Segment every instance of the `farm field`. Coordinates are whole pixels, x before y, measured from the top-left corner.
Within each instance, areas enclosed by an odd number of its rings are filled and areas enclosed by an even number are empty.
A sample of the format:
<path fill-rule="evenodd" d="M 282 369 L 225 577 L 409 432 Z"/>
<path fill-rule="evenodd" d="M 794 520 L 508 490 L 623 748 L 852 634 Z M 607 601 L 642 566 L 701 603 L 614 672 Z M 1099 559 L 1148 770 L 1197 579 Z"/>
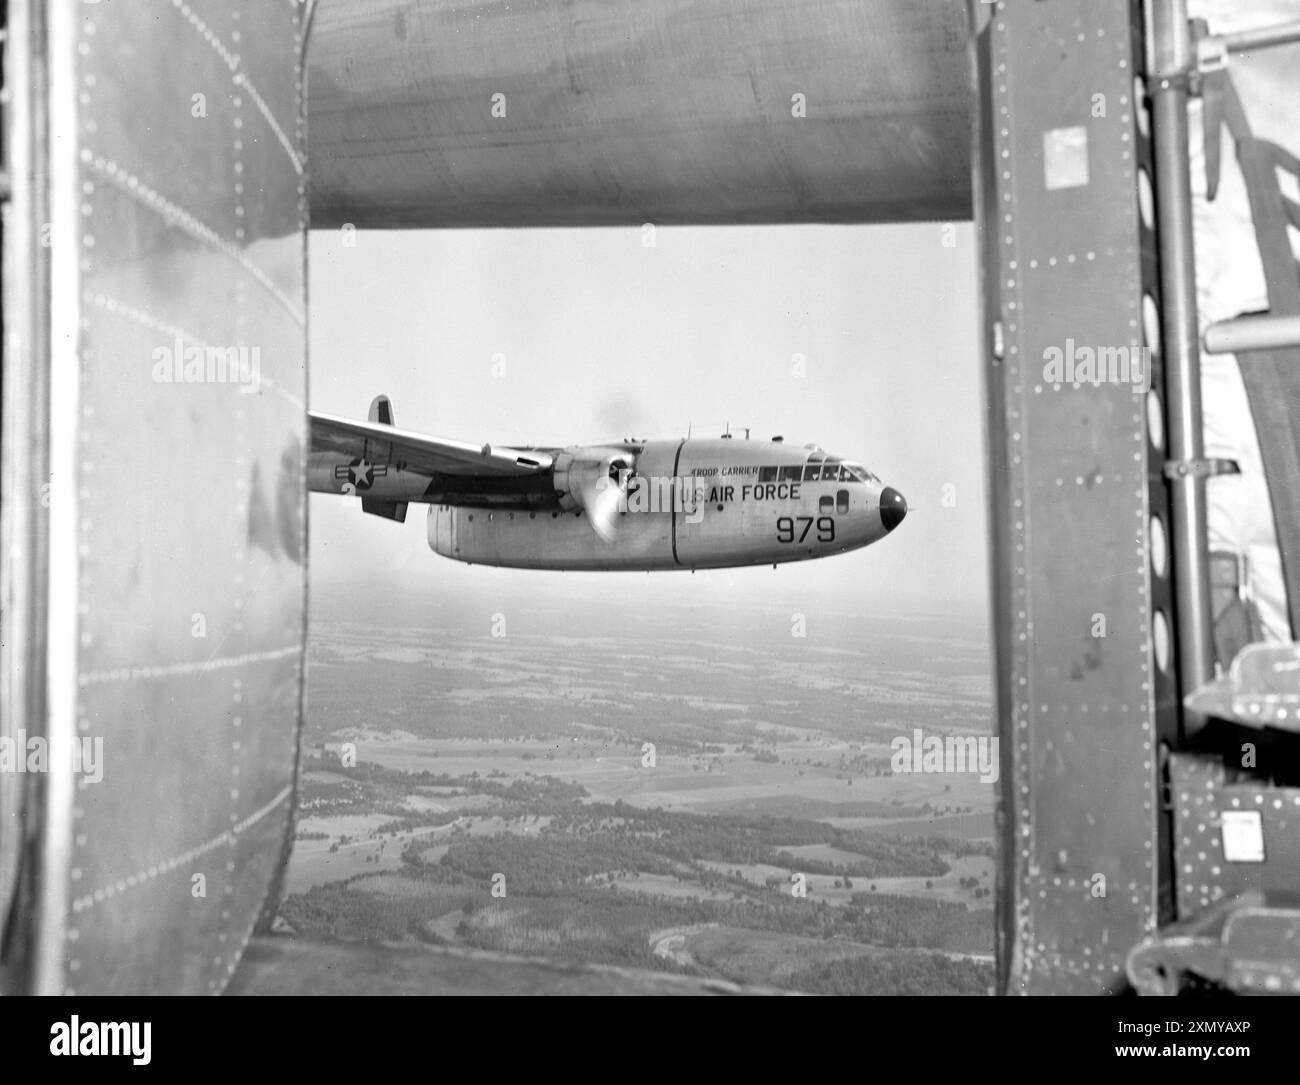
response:
<path fill-rule="evenodd" d="M 993 784 L 970 771 L 896 772 L 893 743 L 916 733 L 988 739 L 992 723 L 986 644 L 977 628 L 962 629 L 945 618 L 848 620 L 829 642 L 791 648 L 789 635 L 752 627 L 753 613 L 729 616 L 743 629 L 721 636 L 716 614 L 696 629 L 641 623 L 623 634 L 532 631 L 526 614 L 508 638 L 469 637 L 456 620 L 391 627 L 335 618 L 316 619 L 312 628 L 300 817 L 281 920 L 298 933 L 356 943 L 436 946 L 709 977 L 745 985 L 839 993 L 985 993 L 992 984 Z"/>

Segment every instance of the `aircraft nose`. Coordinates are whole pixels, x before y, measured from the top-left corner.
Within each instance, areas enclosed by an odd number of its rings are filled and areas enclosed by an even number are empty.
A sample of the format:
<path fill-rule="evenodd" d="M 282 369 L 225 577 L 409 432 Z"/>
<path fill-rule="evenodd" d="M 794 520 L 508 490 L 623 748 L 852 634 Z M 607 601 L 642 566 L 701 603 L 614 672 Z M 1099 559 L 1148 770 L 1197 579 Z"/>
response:
<path fill-rule="evenodd" d="M 892 487 L 885 487 L 880 496 L 880 515 L 882 523 L 887 532 L 892 532 L 903 520 L 906 515 L 908 507 L 906 500 L 903 495 Z"/>

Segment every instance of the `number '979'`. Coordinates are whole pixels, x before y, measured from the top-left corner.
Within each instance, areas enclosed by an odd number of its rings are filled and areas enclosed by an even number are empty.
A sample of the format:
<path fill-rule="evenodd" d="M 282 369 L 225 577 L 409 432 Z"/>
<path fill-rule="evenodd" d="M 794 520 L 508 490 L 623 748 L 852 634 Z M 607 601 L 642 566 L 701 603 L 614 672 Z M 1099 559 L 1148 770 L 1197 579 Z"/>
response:
<path fill-rule="evenodd" d="M 835 538 L 835 522 L 832 517 L 824 516 L 817 518 L 806 516 L 798 517 L 781 517 L 777 519 L 777 538 L 780 543 L 804 543 L 815 523 L 817 532 L 816 541 L 823 542 L 832 542 Z"/>

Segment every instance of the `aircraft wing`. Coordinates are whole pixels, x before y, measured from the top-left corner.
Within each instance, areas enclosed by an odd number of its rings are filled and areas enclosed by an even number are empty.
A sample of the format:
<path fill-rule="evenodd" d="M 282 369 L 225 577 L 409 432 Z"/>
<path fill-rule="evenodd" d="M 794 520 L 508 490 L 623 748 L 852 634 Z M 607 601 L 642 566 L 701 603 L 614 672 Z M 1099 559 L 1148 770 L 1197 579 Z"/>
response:
<path fill-rule="evenodd" d="M 311 453 L 336 453 L 373 462 L 394 463 L 419 474 L 514 477 L 536 474 L 552 466 L 552 455 L 538 450 L 494 447 L 444 439 L 402 430 L 381 422 L 353 420 L 310 411 Z"/>

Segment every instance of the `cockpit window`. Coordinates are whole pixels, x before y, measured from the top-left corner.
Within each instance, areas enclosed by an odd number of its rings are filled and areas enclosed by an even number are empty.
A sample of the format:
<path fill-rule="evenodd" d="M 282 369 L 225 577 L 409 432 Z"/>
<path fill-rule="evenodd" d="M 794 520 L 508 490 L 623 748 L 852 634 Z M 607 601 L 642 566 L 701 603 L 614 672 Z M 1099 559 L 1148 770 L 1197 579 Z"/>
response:
<path fill-rule="evenodd" d="M 879 485 L 881 484 L 881 480 L 871 472 L 860 465 L 856 464 L 845 464 L 848 474 L 848 478 L 854 481 Z"/>

